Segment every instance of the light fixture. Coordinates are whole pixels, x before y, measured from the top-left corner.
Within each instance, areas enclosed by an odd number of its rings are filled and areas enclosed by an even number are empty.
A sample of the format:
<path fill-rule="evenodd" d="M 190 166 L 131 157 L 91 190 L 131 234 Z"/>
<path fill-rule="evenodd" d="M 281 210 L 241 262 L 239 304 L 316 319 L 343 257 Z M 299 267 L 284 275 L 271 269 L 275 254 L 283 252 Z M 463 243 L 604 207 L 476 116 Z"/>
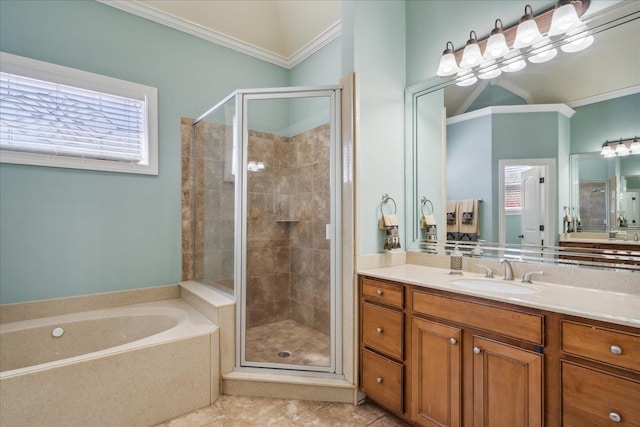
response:
<path fill-rule="evenodd" d="M 594 41 L 594 37 L 590 33 L 585 24 L 571 31 L 567 34 L 568 36 L 565 40 L 563 45 L 561 47 L 561 51 L 569 53 L 573 53 L 581 51 L 589 47 Z"/>
<path fill-rule="evenodd" d="M 492 79 L 497 77 L 501 75 L 502 71 L 498 65 L 495 60 L 491 60 L 480 65 L 478 72 L 478 78 L 483 79 Z"/>
<path fill-rule="evenodd" d="M 513 46 L 514 49 L 520 49 L 528 47 L 542 40 L 543 37 L 538 28 L 538 26 L 534 18 L 532 9 L 530 5 L 525 5 L 525 14 L 523 15 L 517 28 L 516 37 Z"/>
<path fill-rule="evenodd" d="M 552 18 L 551 25 L 548 34 L 551 37 L 562 35 L 582 24 L 582 22 L 578 16 L 574 5 L 571 0 L 561 0 L 557 2 Z"/>
<path fill-rule="evenodd" d="M 556 4 L 534 14 L 531 5 L 527 4 L 524 9 L 524 14 L 518 22 L 504 29 L 502 19 L 496 19 L 490 35 L 479 40 L 475 31 L 471 31 L 465 47 L 455 50 L 452 42 L 448 41 L 440 59 L 437 75 L 443 77 L 458 74 L 453 79 L 458 86 L 469 86 L 479 79 L 490 79 L 498 77 L 503 72 L 516 72 L 526 67 L 527 61 L 533 63 L 543 63 L 551 60 L 558 55 L 558 45 L 565 52 L 577 52 L 586 48 L 593 43 L 594 39 L 586 25 L 579 18 L 588 8 L 592 0 L 558 0 Z M 507 43 L 513 43 L 511 49 Z M 552 39 L 549 35 L 558 37 Z"/>
<path fill-rule="evenodd" d="M 541 41 L 534 45 L 532 50 L 529 54 L 528 60 L 532 63 L 543 63 L 549 61 L 555 57 L 558 52 L 548 39 L 544 39 Z"/>
<path fill-rule="evenodd" d="M 478 79 L 477 78 L 474 73 L 468 70 L 466 71 L 460 71 L 457 75 L 456 81 L 456 85 L 461 87 L 470 86 L 476 83 Z"/>
<path fill-rule="evenodd" d="M 526 67 L 526 63 L 522 56 L 518 53 L 520 52 L 516 52 L 512 54 L 507 59 L 501 62 L 500 67 L 502 71 L 509 73 L 519 71 Z"/>
<path fill-rule="evenodd" d="M 436 74 L 443 77 L 451 75 L 456 73 L 460 70 L 457 64 L 456 59 L 454 53 L 454 47 L 452 41 L 447 41 L 446 48 L 443 52 L 438 69 Z M 451 48 L 448 46 L 451 45 Z"/>
<path fill-rule="evenodd" d="M 615 141 L 607 141 L 602 145 L 602 149 L 600 154 L 606 158 L 613 157 L 619 157 L 631 155 L 640 155 L 640 143 L 637 136 L 633 138 L 622 139 Z"/>
<path fill-rule="evenodd" d="M 477 37 L 475 31 L 470 31 L 470 37 L 465 46 L 460 64 L 460 68 L 466 69 L 471 68 L 478 65 L 482 62 L 482 56 L 480 48 L 478 44 Z"/>
<path fill-rule="evenodd" d="M 506 55 L 509 51 L 505 36 L 503 32 L 503 25 L 501 19 L 496 19 L 494 29 L 493 29 L 485 47 L 483 58 L 486 60 L 493 59 L 497 59 L 502 57 Z"/>

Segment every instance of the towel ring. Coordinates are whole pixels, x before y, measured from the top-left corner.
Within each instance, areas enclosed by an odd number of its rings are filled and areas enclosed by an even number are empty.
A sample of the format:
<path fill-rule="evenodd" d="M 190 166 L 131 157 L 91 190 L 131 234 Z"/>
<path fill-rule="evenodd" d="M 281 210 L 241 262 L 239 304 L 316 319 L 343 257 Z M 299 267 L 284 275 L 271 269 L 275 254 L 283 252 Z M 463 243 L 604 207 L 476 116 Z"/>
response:
<path fill-rule="evenodd" d="M 395 200 L 392 198 L 386 193 L 382 195 L 382 202 L 380 206 L 381 214 L 384 215 L 383 208 L 382 210 L 383 205 L 389 202 L 390 201 L 393 203 L 394 207 L 392 214 L 396 214 L 397 210 L 397 206 Z"/>
<path fill-rule="evenodd" d="M 429 215 L 433 214 L 434 210 L 432 202 L 424 196 L 421 199 L 421 212 L 423 216 L 425 216 L 424 209 L 425 205 L 428 203 L 430 207 L 430 210 Z"/>

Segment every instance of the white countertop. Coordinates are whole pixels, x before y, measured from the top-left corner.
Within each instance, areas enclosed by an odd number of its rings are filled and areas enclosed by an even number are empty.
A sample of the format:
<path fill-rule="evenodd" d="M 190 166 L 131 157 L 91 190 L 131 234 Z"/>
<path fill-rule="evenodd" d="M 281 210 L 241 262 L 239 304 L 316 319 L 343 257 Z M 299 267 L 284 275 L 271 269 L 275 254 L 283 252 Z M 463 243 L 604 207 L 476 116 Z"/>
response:
<path fill-rule="evenodd" d="M 512 294 L 463 288 L 451 282 L 462 279 L 481 279 L 504 283 L 502 277 L 497 276 L 492 279 L 485 279 L 483 274 L 470 273 L 465 271 L 462 276 L 458 275 L 449 275 L 449 269 L 429 267 L 411 264 L 404 264 L 395 266 L 359 270 L 358 274 L 395 281 L 468 295 L 571 315 L 636 327 L 640 327 L 640 295 L 622 293 L 570 286 L 537 282 L 533 276 L 533 284 L 522 284 L 519 279 L 507 282 L 509 284 L 523 286 L 534 289 L 536 293 L 526 294 Z"/>

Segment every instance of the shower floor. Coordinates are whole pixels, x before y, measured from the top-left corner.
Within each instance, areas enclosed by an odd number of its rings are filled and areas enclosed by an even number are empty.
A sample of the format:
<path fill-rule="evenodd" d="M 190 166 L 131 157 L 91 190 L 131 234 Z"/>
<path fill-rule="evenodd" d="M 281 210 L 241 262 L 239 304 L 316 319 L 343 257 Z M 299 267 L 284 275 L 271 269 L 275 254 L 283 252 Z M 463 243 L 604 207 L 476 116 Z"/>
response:
<path fill-rule="evenodd" d="M 250 328 L 246 332 L 245 356 L 247 361 L 294 364 L 309 366 L 330 366 L 330 337 L 293 320 L 285 320 Z M 280 352 L 290 352 L 291 356 L 285 357 L 279 356 Z"/>

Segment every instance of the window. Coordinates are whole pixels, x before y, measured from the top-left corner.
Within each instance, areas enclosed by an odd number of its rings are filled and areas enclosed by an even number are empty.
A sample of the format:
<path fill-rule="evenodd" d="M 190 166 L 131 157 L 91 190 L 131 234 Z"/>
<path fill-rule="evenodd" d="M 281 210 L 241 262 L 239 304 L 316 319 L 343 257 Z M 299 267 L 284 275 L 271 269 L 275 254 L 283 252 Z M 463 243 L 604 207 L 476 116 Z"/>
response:
<path fill-rule="evenodd" d="M 505 206 L 505 212 L 509 213 L 519 213 L 522 208 L 521 173 L 532 168 L 529 166 L 505 166 L 504 170 Z"/>
<path fill-rule="evenodd" d="M 157 89 L 108 77 L 4 53 L 0 56 L 0 162 L 11 163 L 158 175 L 157 149 Z"/>

